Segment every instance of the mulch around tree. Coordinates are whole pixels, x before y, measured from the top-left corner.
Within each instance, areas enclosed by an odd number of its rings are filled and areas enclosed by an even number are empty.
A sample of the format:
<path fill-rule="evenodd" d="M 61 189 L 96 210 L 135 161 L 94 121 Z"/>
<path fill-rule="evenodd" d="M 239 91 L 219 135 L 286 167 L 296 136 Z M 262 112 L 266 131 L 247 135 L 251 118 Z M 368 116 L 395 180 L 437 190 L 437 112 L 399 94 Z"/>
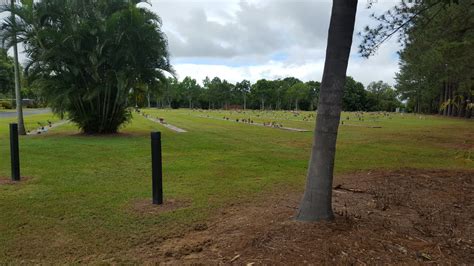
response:
<path fill-rule="evenodd" d="M 394 171 L 367 171 L 335 177 L 334 185 L 334 206 L 336 218 L 331 222 L 303 223 L 295 221 L 294 217 L 303 192 L 289 192 L 274 194 L 261 201 L 238 206 L 234 205 L 221 210 L 218 215 L 205 224 L 195 225 L 189 232 L 155 243 L 146 243 L 125 253 L 145 261 L 165 263 L 242 264 L 246 265 L 261 264 L 344 264 L 420 263 L 467 264 L 474 262 L 474 171 L 430 170 L 405 169 Z"/>

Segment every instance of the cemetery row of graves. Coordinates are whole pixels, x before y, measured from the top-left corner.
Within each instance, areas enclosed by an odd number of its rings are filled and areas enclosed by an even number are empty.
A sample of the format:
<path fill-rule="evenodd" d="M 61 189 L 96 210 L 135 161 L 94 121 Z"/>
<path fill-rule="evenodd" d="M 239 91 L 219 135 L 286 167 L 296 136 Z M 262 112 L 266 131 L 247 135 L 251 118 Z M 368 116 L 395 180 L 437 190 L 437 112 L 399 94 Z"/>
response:
<path fill-rule="evenodd" d="M 236 110 L 142 109 L 117 134 L 85 136 L 72 124 L 49 113 L 25 115 L 26 128 L 33 134 L 19 137 L 22 181 L 10 182 L 8 127 L 15 117 L 0 118 L 0 152 L 5 159 L 0 162 L 0 262 L 11 263 L 112 263 L 197 261 L 250 263 L 279 262 L 278 252 L 287 259 L 300 260 L 291 256 L 291 250 L 317 245 L 295 232 L 302 230 L 308 233 L 308 239 L 334 235 L 333 244 L 302 253 L 330 261 L 329 255 L 353 263 L 356 257 L 363 262 L 378 262 L 369 258 L 389 256 L 400 262 L 426 261 L 451 262 L 468 262 L 471 255 L 468 242 L 472 240 L 472 228 L 465 222 L 472 211 L 472 195 L 472 184 L 474 124 L 470 121 L 412 114 L 355 112 L 342 114 L 336 160 L 336 208 L 337 218 L 334 227 L 289 227 L 288 217 L 292 216 L 303 192 L 308 159 L 312 142 L 315 116 L 313 112 Z M 396 191 L 398 185 L 417 192 L 435 205 L 452 204 L 457 206 L 451 216 L 457 219 L 457 224 L 445 217 L 444 209 L 416 219 L 420 231 L 406 233 L 397 227 L 385 228 L 381 224 L 396 224 L 396 212 L 407 213 L 405 208 L 433 210 L 420 203 L 394 206 L 401 198 L 420 199 L 415 194 L 384 197 L 383 192 Z M 164 204 L 158 207 L 151 204 L 151 177 L 150 132 L 162 132 Z M 355 238 L 364 235 L 374 237 L 373 246 L 368 247 Z M 373 208 L 365 202 L 372 202 L 372 187 L 362 187 L 371 182 L 378 185 Z M 446 195 L 433 201 L 427 189 L 434 195 Z M 458 182 L 458 195 L 449 194 Z M 448 223 L 452 231 L 450 236 L 444 236 Z M 444 227 L 431 227 L 426 224 L 440 225 L 443 221 Z M 363 252 L 367 247 L 378 254 Z M 416 246 L 420 242 L 426 241 L 426 246 Z M 411 220 L 416 215 L 409 213 Z M 373 232 L 363 230 L 370 227 Z"/>

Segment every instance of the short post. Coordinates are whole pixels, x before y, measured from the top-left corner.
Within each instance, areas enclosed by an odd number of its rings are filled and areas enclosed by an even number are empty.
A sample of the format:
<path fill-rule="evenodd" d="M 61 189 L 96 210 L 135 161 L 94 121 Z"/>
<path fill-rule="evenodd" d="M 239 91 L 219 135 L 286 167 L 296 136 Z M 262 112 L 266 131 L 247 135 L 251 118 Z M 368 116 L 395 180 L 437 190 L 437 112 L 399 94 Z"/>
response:
<path fill-rule="evenodd" d="M 14 181 L 20 181 L 20 167 L 19 152 L 18 131 L 18 125 L 15 123 L 11 123 L 10 126 L 10 143 L 11 165 L 11 179 Z"/>
<path fill-rule="evenodd" d="M 163 202 L 163 197 L 162 174 L 162 165 L 161 142 L 161 132 L 151 132 L 151 139 L 152 161 L 152 190 L 153 204 L 161 205 Z"/>

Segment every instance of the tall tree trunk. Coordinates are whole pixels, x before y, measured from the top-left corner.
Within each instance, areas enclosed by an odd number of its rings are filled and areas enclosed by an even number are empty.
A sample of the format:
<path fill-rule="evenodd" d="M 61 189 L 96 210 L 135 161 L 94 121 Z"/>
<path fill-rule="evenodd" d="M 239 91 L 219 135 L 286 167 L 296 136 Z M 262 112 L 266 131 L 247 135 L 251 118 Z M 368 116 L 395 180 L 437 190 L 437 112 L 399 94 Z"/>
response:
<path fill-rule="evenodd" d="M 473 103 L 473 99 L 472 95 L 468 97 L 468 100 L 466 100 L 466 105 L 465 115 L 464 117 L 468 119 L 471 118 L 473 110 L 473 108 L 469 108 L 469 106 L 467 106 L 469 103 Z"/>
<path fill-rule="evenodd" d="M 243 96 L 244 102 L 244 110 L 246 110 L 246 96 L 245 92 Z"/>
<path fill-rule="evenodd" d="M 17 44 L 16 31 L 13 35 L 13 41 L 14 59 L 14 63 L 15 85 L 15 89 L 16 107 L 18 122 L 18 135 L 26 135 L 26 130 L 25 130 L 23 114 L 22 104 L 21 89 L 20 76 L 20 72 L 18 56 L 18 48 Z M 16 27 L 15 15 L 12 13 L 13 26 Z M 15 1 L 11 0 L 11 8 L 14 9 L 15 7 Z"/>
<path fill-rule="evenodd" d="M 448 116 L 451 116 L 452 114 L 452 92 L 451 83 L 449 83 L 448 88 L 449 105 L 448 106 Z"/>
<path fill-rule="evenodd" d="M 417 100 L 417 109 L 416 113 L 421 113 L 420 102 L 420 98 L 418 95 Z"/>
<path fill-rule="evenodd" d="M 455 86 L 453 82 L 451 90 L 452 104 L 452 108 L 451 115 L 453 116 L 457 116 L 457 109 L 456 105 L 457 101 L 455 101 Z"/>
<path fill-rule="evenodd" d="M 444 93 L 444 102 L 445 106 L 444 104 L 443 115 L 446 116 L 447 116 L 448 106 L 446 104 L 448 100 L 448 94 L 449 90 L 448 87 L 448 83 L 446 80 L 445 84 Z"/>
<path fill-rule="evenodd" d="M 416 109 L 415 113 L 421 113 L 420 102 L 420 91 L 418 88 L 417 92 L 416 101 Z"/>
<path fill-rule="evenodd" d="M 442 115 L 442 111 L 441 107 L 443 103 L 444 89 L 444 83 L 441 89 L 439 98 L 438 111 L 438 115 Z"/>
<path fill-rule="evenodd" d="M 460 96 L 463 98 L 459 100 L 459 106 L 458 115 L 460 118 L 464 116 L 464 114 L 466 107 L 466 102 L 464 96 Z"/>
<path fill-rule="evenodd" d="M 302 221 L 330 220 L 334 217 L 332 209 L 332 191 L 333 175 L 337 136 L 342 106 L 342 100 L 346 74 L 354 29 L 356 10 L 357 12 L 357 0 L 334 0 L 333 4 L 328 36 L 325 65 L 324 69 L 318 106 L 317 119 L 311 155 L 309 162 L 305 192 L 296 219 Z"/>
<path fill-rule="evenodd" d="M 459 111 L 459 107 L 460 103 L 459 99 L 454 102 L 453 103 L 453 116 L 458 116 Z M 454 95 L 453 98 L 454 100 Z"/>

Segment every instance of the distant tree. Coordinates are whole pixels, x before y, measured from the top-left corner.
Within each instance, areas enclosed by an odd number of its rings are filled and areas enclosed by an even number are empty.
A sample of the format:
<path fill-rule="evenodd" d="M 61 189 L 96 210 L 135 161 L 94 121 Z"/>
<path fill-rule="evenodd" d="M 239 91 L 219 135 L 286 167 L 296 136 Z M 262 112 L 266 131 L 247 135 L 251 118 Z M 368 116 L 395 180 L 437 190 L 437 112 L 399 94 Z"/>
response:
<path fill-rule="evenodd" d="M 287 93 L 288 88 L 289 90 L 289 85 L 286 84 L 283 80 L 279 79 L 275 80 L 273 80 L 271 85 L 273 89 L 273 96 L 271 102 L 275 103 L 275 109 L 277 110 L 286 109 L 285 106 L 284 100 L 286 99 Z"/>
<path fill-rule="evenodd" d="M 293 77 L 287 77 L 283 79 L 283 83 L 284 82 L 289 85 L 287 86 L 290 87 L 298 83 L 299 83 L 303 82 L 297 78 Z"/>
<path fill-rule="evenodd" d="M 6 50 L 2 49 L 0 49 L 0 94 L 7 95 L 11 96 L 15 86 L 14 67 L 14 63 L 13 58 L 9 57 Z"/>
<path fill-rule="evenodd" d="M 247 97 L 250 92 L 251 88 L 251 84 L 250 81 L 246 80 L 243 80 L 243 81 L 236 83 L 235 87 L 236 93 L 237 94 L 243 99 L 243 108 L 244 110 L 247 109 Z"/>
<path fill-rule="evenodd" d="M 293 77 L 287 77 L 283 79 L 281 79 L 274 85 L 275 89 L 273 89 L 276 93 L 278 98 L 278 102 L 279 108 L 276 109 L 280 109 L 280 106 L 284 106 L 285 109 L 289 110 L 294 109 L 293 105 L 295 102 L 293 95 L 289 92 L 290 88 L 294 85 L 298 83 L 299 83 L 303 82 L 297 78 Z M 282 99 L 286 100 L 285 101 L 285 104 L 281 104 Z"/>
<path fill-rule="evenodd" d="M 314 110 L 319 98 L 321 83 L 317 81 L 303 82 L 293 77 L 283 79 L 271 80 L 262 79 L 253 84 L 246 80 L 233 84 L 218 77 L 211 79 L 207 76 L 202 82 L 202 87 L 192 78 L 188 76 L 180 82 L 175 78 L 169 77 L 166 83 L 160 84 L 160 101 L 164 102 L 163 106 L 170 106 L 174 108 L 227 108 L 231 105 L 239 105 L 245 108 L 257 109 Z M 372 84 L 369 92 L 365 90 L 363 84 L 355 80 L 351 77 L 347 77 L 344 85 L 343 110 L 352 111 L 392 111 L 401 104 L 397 97 L 397 92 L 381 81 Z M 143 106 L 148 91 L 146 87 L 133 89 L 130 102 L 138 102 L 138 106 Z M 382 89 L 377 88 L 380 84 Z"/>
<path fill-rule="evenodd" d="M 222 106 L 222 96 L 221 91 L 222 83 L 223 83 L 221 79 L 217 77 L 214 77 L 212 80 L 211 79 L 207 85 L 208 87 L 209 98 L 212 105 L 212 108 L 215 108 L 215 104 L 221 104 L 221 106 L 217 108 L 223 107 Z"/>
<path fill-rule="evenodd" d="M 25 50 L 30 60 L 26 66 L 29 77 L 40 90 L 54 112 L 68 115 L 70 120 L 74 122 L 86 133 L 112 133 L 117 131 L 120 125 L 129 120 L 130 115 L 128 107 L 132 104 L 128 99 L 130 92 L 145 87 L 150 90 L 158 89 L 161 81 L 166 81 L 165 72 L 173 73 L 168 57 L 167 41 L 161 30 L 160 18 L 148 9 L 137 6 L 142 0 L 124 0 L 90 1 L 86 4 L 81 0 L 51 0 L 35 2 L 31 1 L 13 10 L 19 19 L 17 24 L 18 42 L 25 42 Z M 8 23 L 6 29 L 16 27 L 12 23 Z"/>
<path fill-rule="evenodd" d="M 192 77 L 186 76 L 183 80 L 180 85 L 182 88 L 185 96 L 188 101 L 188 108 L 194 108 L 194 104 L 198 99 L 201 92 L 201 88 L 199 84 L 195 81 L 197 80 L 190 78 Z"/>
<path fill-rule="evenodd" d="M 397 98 L 397 94 L 395 90 L 388 84 L 381 81 L 376 82 L 372 82 L 367 86 L 368 96 L 367 94 L 369 104 L 367 106 L 368 111 L 384 111 L 391 112 L 395 110 L 396 108 L 401 106 L 400 102 Z"/>
<path fill-rule="evenodd" d="M 298 111 L 299 109 L 299 102 L 304 99 L 307 99 L 310 93 L 310 87 L 306 84 L 302 82 L 300 82 L 293 85 L 289 88 L 288 93 L 295 103 L 295 110 Z"/>
<path fill-rule="evenodd" d="M 177 79 L 173 77 L 168 77 L 165 82 L 160 83 L 161 86 L 160 91 L 161 91 L 160 96 L 160 101 L 163 103 L 160 105 L 170 108 L 173 102 L 180 98 L 179 91 L 179 83 Z"/>
<path fill-rule="evenodd" d="M 314 110 L 317 105 L 318 102 L 320 89 L 321 83 L 317 81 L 309 81 L 305 83 L 309 86 L 310 90 L 309 100 L 310 102 L 310 106 L 309 108 L 311 111 Z"/>
<path fill-rule="evenodd" d="M 234 85 L 226 80 L 223 80 L 221 85 L 219 88 L 219 95 L 221 100 L 223 104 L 223 106 L 221 106 L 225 109 L 228 109 L 230 103 L 233 97 Z"/>
<path fill-rule="evenodd" d="M 344 87 L 343 106 L 343 110 L 348 111 L 358 111 L 365 110 L 366 106 L 367 98 L 367 93 L 364 88 L 363 84 L 354 80 L 350 75 L 346 80 Z"/>
<path fill-rule="evenodd" d="M 203 85 L 203 89 L 200 96 L 201 101 L 207 103 L 207 108 L 210 109 L 211 109 L 211 104 L 212 100 L 210 88 L 211 80 L 206 75 L 206 78 L 202 81 Z"/>
<path fill-rule="evenodd" d="M 265 79 L 259 79 L 252 87 L 252 93 L 260 102 L 260 109 L 263 110 L 265 109 L 265 102 L 269 100 L 271 97 L 272 86 L 271 82 Z"/>
<path fill-rule="evenodd" d="M 358 0 L 333 0 L 332 12 L 329 29 L 325 63 L 318 105 L 317 119 L 312 148 L 311 155 L 309 162 L 305 192 L 297 215 L 297 220 L 304 221 L 331 220 L 334 217 L 332 209 L 332 185 L 337 136 L 341 110 L 347 68 L 352 43 L 357 5 Z"/>
<path fill-rule="evenodd" d="M 371 82 L 367 87 L 367 90 L 372 93 L 375 97 L 377 101 L 379 101 L 384 93 L 385 92 L 388 90 L 391 90 L 391 86 L 388 84 L 380 80 L 380 81 L 375 82 Z"/>

